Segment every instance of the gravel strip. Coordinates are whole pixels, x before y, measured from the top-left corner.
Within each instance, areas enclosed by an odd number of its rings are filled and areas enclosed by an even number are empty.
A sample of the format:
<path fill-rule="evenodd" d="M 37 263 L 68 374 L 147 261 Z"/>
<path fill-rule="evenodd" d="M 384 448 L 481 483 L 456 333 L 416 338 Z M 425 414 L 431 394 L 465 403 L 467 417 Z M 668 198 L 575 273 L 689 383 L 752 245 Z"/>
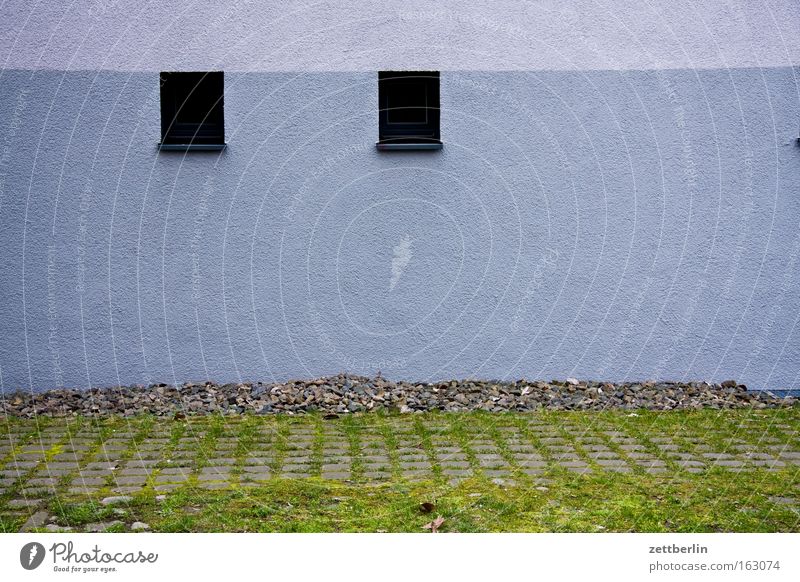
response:
<path fill-rule="evenodd" d="M 271 384 L 259 383 L 186 383 L 180 386 L 160 384 L 84 390 L 58 389 L 35 394 L 19 392 L 4 395 L 0 401 L 4 414 L 21 417 L 87 415 L 94 416 L 150 414 L 156 415 L 239 414 L 247 412 L 259 414 L 298 414 L 315 411 L 333 414 L 343 414 L 385 409 L 406 413 L 429 410 L 462 411 L 472 410 L 501 411 L 523 411 L 544 408 L 559 410 L 600 410 L 610 408 L 663 410 L 709 408 L 766 408 L 796 406 L 800 400 L 794 397 L 778 398 L 767 392 L 751 391 L 731 380 L 719 384 L 660 382 L 627 383 L 617 384 L 575 380 L 545 382 L 521 380 L 512 382 L 459 380 L 425 383 L 396 382 L 380 377 L 371 378 L 341 374 L 334 377 Z"/>

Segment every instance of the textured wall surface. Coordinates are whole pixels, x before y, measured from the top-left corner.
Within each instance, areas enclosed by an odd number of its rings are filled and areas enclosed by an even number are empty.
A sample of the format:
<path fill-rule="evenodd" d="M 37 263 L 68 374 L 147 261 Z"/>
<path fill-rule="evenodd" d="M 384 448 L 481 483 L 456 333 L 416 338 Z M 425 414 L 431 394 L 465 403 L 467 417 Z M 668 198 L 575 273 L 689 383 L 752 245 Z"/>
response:
<path fill-rule="evenodd" d="M 111 10 L 50 15 L 36 26 L 24 23 L 29 12 L 4 5 L 21 33 L 3 32 L 0 110 L 0 376 L 3 391 L 188 380 L 285 379 L 346 371 L 420 380 L 447 377 L 738 379 L 755 388 L 796 387 L 800 366 L 800 230 L 799 70 L 795 65 L 797 34 L 782 45 L 777 33 L 799 18 L 792 2 L 774 2 L 764 19 L 773 33 L 762 42 L 736 6 L 704 36 L 699 24 L 681 27 L 678 7 L 656 20 L 679 36 L 647 36 L 649 44 L 614 51 L 624 38 L 582 34 L 580 66 L 537 66 L 539 57 L 505 54 L 500 41 L 514 32 L 489 30 L 485 13 L 473 13 L 469 24 L 450 22 L 451 37 L 432 53 L 462 62 L 460 68 L 427 54 L 423 40 L 392 40 L 410 67 L 442 68 L 442 152 L 377 153 L 377 70 L 387 65 L 369 20 L 329 41 L 319 39 L 313 63 L 298 48 L 289 64 L 273 56 L 233 59 L 203 59 L 202 43 L 153 52 L 122 41 L 131 33 Z M 226 150 L 221 153 L 159 153 L 158 73 L 186 62 L 226 70 Z M 120 33 L 103 44 L 79 26 L 90 17 L 101 23 L 113 15 Z M 586 27 L 553 18 L 548 29 L 556 39 L 559 23 L 566 40 Z M 510 8 L 492 18 L 518 27 L 533 26 Z M 453 49 L 483 17 L 482 39 Z M 308 34 L 337 19 L 305 21 Z M 429 17 L 420 35 L 445 26 Z M 726 34 L 726 26 L 750 29 L 749 36 Z M 569 3 L 562 8 L 543 8 L 567 19 Z M 621 9 L 605 16 L 615 22 L 627 18 Z M 643 36 L 648 32 L 647 19 L 635 19 Z M 696 43 L 678 38 L 696 31 Z"/>

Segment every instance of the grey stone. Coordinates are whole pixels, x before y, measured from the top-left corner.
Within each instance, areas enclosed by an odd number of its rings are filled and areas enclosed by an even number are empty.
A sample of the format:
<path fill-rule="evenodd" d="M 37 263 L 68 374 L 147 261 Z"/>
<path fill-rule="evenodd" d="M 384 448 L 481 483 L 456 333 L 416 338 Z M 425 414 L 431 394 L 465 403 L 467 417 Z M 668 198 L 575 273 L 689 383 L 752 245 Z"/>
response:
<path fill-rule="evenodd" d="M 49 515 L 47 511 L 41 510 L 31 515 L 22 526 L 21 531 L 25 532 L 36 528 L 40 528 L 44 526 L 47 522 Z"/>
<path fill-rule="evenodd" d="M 122 504 L 126 504 L 132 502 L 133 498 L 129 496 L 122 495 L 120 496 L 110 496 L 102 499 L 100 503 L 107 506 L 109 505 Z"/>
<path fill-rule="evenodd" d="M 98 522 L 90 523 L 84 526 L 84 530 L 89 533 L 100 533 L 106 531 L 111 528 L 117 526 L 124 525 L 122 521 L 118 520 L 112 520 L 114 521 L 102 522 Z"/>

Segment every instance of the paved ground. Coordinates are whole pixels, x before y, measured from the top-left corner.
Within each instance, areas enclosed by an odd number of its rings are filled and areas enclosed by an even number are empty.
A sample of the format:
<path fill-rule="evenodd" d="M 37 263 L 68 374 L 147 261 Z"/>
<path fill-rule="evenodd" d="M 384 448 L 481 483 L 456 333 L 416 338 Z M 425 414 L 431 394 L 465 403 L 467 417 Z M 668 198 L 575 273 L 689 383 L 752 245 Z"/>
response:
<path fill-rule="evenodd" d="M 771 424 L 768 431 L 748 431 L 747 419 L 721 442 L 713 433 L 683 427 L 626 429 L 599 417 L 590 427 L 571 423 L 569 415 L 562 415 L 556 423 L 535 415 L 505 415 L 489 427 L 455 423 L 445 415 L 421 420 L 411 415 L 361 423 L 347 419 L 325 420 L 318 418 L 290 422 L 261 417 L 184 420 L 92 420 L 88 419 L 17 421 L 5 426 L 0 442 L 0 514 L 30 516 L 24 528 L 41 527 L 49 516 L 41 509 L 51 495 L 93 496 L 134 495 L 146 490 L 161 494 L 184 486 L 208 489 L 255 487 L 269 479 L 317 478 L 348 481 L 425 480 L 451 481 L 477 475 L 497 480 L 526 479 L 546 483 L 548 472 L 562 470 L 578 473 L 589 472 L 701 473 L 715 468 L 730 471 L 775 471 L 800 466 L 800 442 L 797 425 Z"/>

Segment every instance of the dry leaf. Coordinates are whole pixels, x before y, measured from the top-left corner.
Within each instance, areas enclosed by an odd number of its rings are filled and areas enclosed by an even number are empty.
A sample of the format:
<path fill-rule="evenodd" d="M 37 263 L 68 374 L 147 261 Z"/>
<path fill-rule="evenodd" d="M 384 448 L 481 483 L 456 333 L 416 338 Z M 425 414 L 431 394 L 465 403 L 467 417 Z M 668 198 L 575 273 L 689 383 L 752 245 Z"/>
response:
<path fill-rule="evenodd" d="M 422 529 L 430 529 L 432 533 L 437 533 L 440 526 L 444 523 L 445 519 L 440 516 L 436 516 L 438 517 L 431 522 L 422 526 Z"/>

